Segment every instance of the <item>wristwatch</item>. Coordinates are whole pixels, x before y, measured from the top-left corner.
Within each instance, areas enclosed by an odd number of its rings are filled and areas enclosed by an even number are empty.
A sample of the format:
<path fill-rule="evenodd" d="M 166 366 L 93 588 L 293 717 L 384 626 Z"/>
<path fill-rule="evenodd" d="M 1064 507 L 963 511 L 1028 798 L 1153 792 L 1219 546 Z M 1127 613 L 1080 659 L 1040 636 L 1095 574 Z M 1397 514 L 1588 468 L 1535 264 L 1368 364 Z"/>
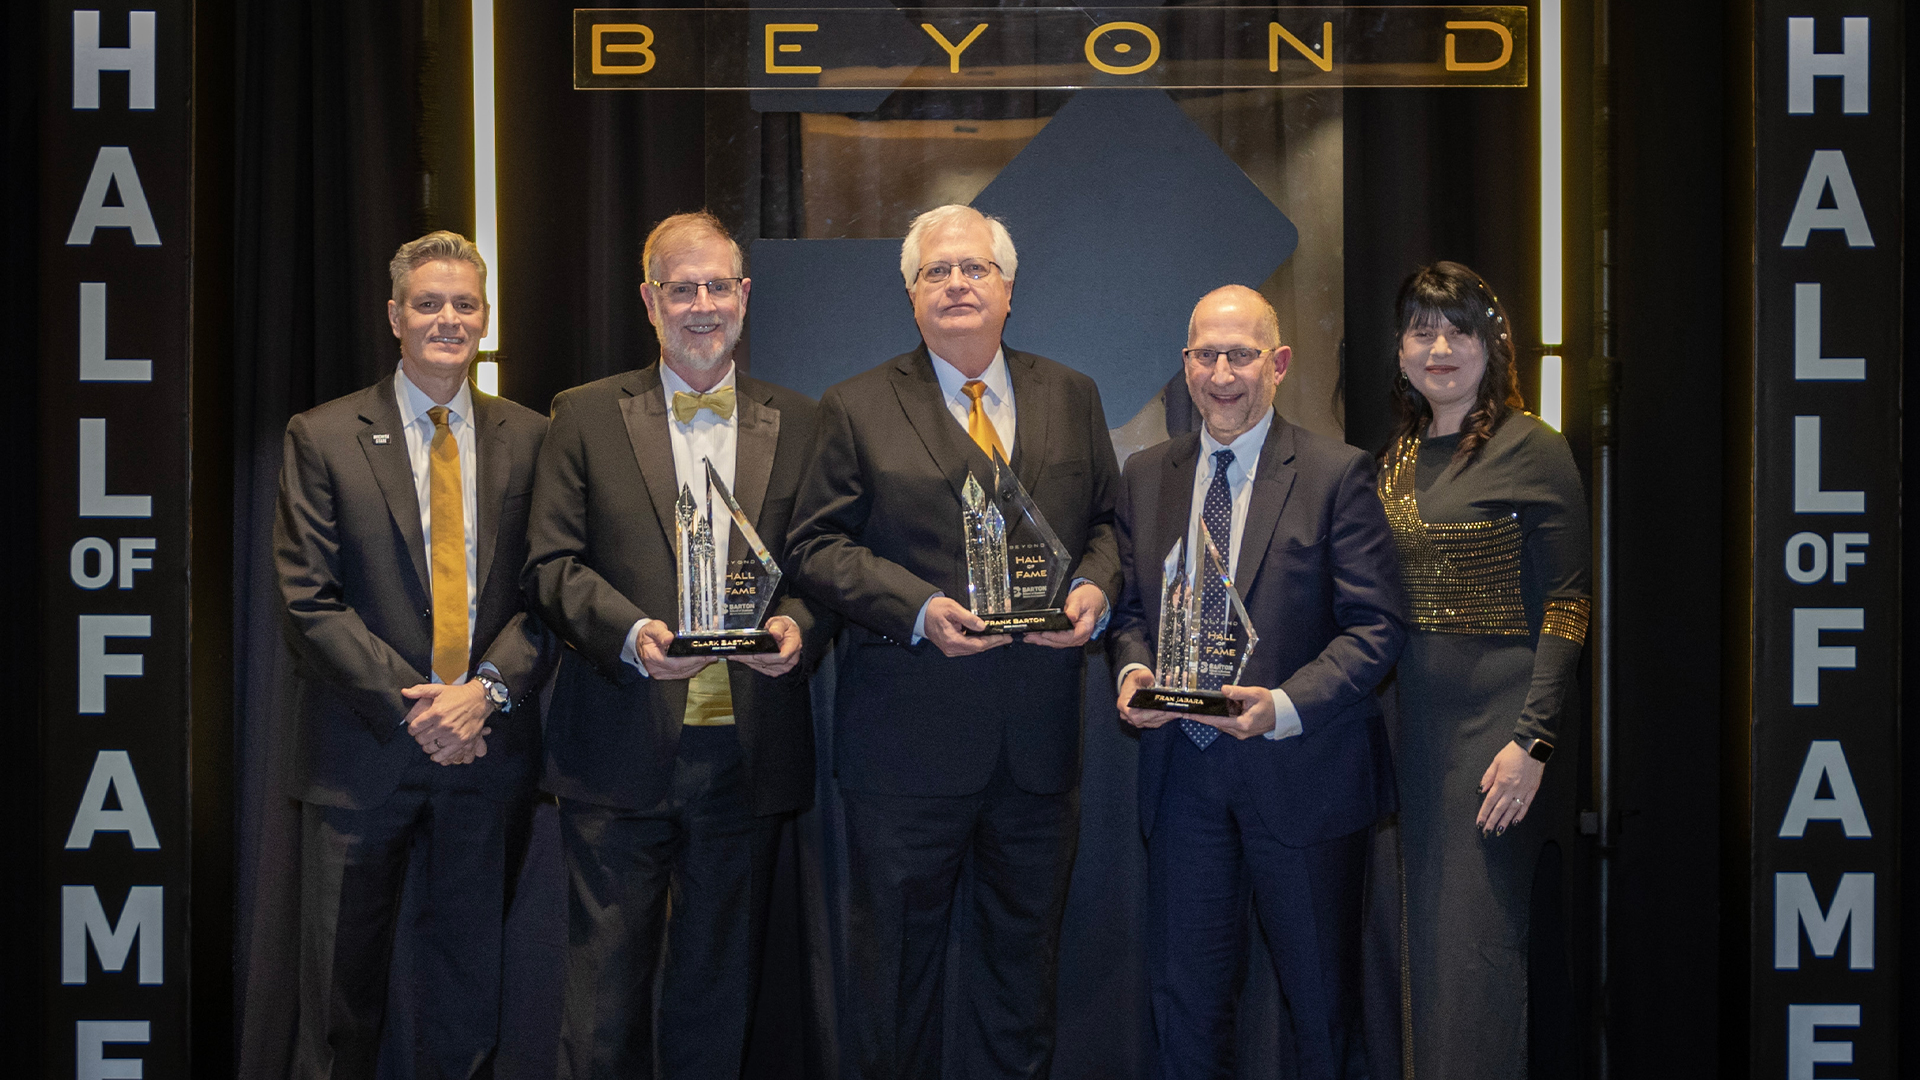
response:
<path fill-rule="evenodd" d="M 1512 738 L 1513 742 L 1529 754 L 1534 759 L 1543 763 L 1548 762 L 1554 753 L 1554 746 L 1541 738 L 1516 734 Z"/>
<path fill-rule="evenodd" d="M 474 679 L 485 687 L 487 700 L 498 712 L 506 712 L 511 710 L 511 694 L 505 683 L 486 673 L 482 672 L 474 674 Z"/>

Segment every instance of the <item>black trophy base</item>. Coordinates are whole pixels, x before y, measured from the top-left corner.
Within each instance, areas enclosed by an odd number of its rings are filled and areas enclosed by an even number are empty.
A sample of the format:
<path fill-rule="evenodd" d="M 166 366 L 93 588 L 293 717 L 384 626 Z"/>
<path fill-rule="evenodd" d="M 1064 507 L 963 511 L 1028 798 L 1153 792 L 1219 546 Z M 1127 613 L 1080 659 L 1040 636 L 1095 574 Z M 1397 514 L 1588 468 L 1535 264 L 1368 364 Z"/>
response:
<path fill-rule="evenodd" d="M 1129 701 L 1129 707 L 1136 709 L 1151 709 L 1177 713 L 1216 716 L 1238 716 L 1243 710 L 1242 703 L 1216 691 L 1174 689 L 1163 687 L 1145 687 L 1137 690 Z"/>
<path fill-rule="evenodd" d="M 966 636 L 985 636 L 1005 634 L 1018 634 L 1072 629 L 1074 624 L 1061 609 L 1051 608 L 978 615 L 985 624 L 984 630 L 965 630 Z"/>
<path fill-rule="evenodd" d="M 665 652 L 670 657 L 778 653 L 780 647 L 774 636 L 765 630 L 743 630 L 687 634 L 675 636 Z"/>

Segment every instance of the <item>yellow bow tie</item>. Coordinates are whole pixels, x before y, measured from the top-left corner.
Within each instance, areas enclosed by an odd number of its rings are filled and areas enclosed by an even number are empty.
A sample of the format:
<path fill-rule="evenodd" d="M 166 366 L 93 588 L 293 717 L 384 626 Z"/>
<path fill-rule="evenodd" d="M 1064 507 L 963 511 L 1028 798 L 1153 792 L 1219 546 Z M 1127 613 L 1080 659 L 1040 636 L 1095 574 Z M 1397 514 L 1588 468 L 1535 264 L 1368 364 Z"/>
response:
<path fill-rule="evenodd" d="M 728 386 L 706 393 L 697 394 L 675 391 L 672 400 L 672 409 L 675 419 L 681 423 L 689 423 L 701 409 L 707 409 L 723 420 L 732 418 L 735 407 L 735 388 Z"/>

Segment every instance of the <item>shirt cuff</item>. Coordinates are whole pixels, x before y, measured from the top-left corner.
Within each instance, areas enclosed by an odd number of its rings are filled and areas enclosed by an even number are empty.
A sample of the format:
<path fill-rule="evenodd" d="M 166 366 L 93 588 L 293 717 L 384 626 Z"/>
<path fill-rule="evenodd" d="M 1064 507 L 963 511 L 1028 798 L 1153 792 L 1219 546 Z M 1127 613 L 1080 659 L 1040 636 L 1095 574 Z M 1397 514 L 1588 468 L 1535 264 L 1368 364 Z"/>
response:
<path fill-rule="evenodd" d="M 1303 734 L 1303 728 L 1300 716 L 1290 698 L 1283 690 L 1275 688 L 1270 691 L 1273 699 L 1275 718 L 1275 728 L 1263 734 L 1267 740 L 1278 740 Z"/>
<path fill-rule="evenodd" d="M 1116 695 L 1124 686 L 1128 675 L 1134 670 L 1149 670 L 1147 666 L 1136 662 L 1125 665 L 1119 673 L 1116 679 Z"/>
<path fill-rule="evenodd" d="M 1102 589 L 1103 607 L 1089 640 L 1098 639 L 1103 634 L 1109 623 L 1112 611 L 1110 602 Z M 1082 578 L 1074 578 L 1070 585 L 1069 592 L 1077 588 L 1082 584 L 1091 583 L 1090 579 Z"/>
<path fill-rule="evenodd" d="M 928 609 L 932 599 L 944 596 L 944 592 L 936 592 L 930 596 L 920 609 L 916 617 L 911 638 L 909 644 L 917 645 L 924 639 L 925 623 Z"/>
<path fill-rule="evenodd" d="M 627 636 L 621 652 L 621 659 L 639 672 L 642 677 L 651 677 L 639 658 L 638 651 L 638 637 L 640 630 L 649 622 L 657 620 L 642 618 L 634 623 Z"/>

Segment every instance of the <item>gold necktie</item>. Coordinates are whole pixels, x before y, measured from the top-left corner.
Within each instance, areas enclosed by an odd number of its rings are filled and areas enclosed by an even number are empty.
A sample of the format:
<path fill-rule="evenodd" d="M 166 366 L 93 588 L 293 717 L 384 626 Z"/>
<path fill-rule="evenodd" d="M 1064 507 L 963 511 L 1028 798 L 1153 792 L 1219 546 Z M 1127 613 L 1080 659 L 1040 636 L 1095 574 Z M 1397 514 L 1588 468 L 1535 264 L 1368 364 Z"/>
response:
<path fill-rule="evenodd" d="M 720 388 L 708 393 L 689 393 L 677 391 L 673 394 L 672 409 L 675 419 L 682 424 L 689 423 L 700 409 L 707 409 L 721 419 L 731 419 L 735 408 L 735 388 L 730 386 Z"/>
<path fill-rule="evenodd" d="M 702 669 L 689 682 L 687 703 L 682 723 L 689 726 L 718 726 L 735 724 L 730 687 L 729 664 L 722 659 Z"/>
<path fill-rule="evenodd" d="M 963 391 L 970 397 L 972 402 L 968 417 L 967 429 L 971 438 L 990 459 L 994 456 L 994 452 L 998 450 L 1003 461 L 1008 457 L 1000 441 L 996 429 L 985 413 L 981 398 L 986 388 L 984 382 L 973 379 L 964 384 Z"/>
<path fill-rule="evenodd" d="M 429 456 L 430 490 L 430 551 L 433 623 L 432 669 L 442 682 L 450 685 L 466 673 L 469 645 L 466 546 L 461 468 L 458 444 L 448 425 L 448 408 L 436 405 L 427 411 L 434 427 Z"/>

